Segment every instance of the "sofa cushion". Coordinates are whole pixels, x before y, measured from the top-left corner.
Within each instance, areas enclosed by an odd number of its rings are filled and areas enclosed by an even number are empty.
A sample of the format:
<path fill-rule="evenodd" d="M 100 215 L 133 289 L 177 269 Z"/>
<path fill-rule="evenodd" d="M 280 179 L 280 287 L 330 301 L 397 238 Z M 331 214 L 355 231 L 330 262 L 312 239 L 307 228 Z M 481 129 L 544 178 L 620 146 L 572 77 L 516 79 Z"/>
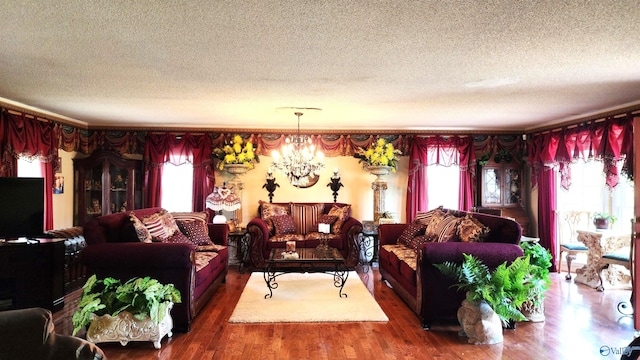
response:
<path fill-rule="evenodd" d="M 351 205 L 347 205 L 340 207 L 335 205 L 329 210 L 328 215 L 337 216 L 337 219 L 334 224 L 333 229 L 333 233 L 340 236 L 342 224 L 349 218 L 349 216 Z"/>
<path fill-rule="evenodd" d="M 414 221 L 414 222 L 407 225 L 404 229 L 397 241 L 397 243 L 409 246 L 409 244 L 414 237 L 419 236 L 424 234 L 427 226 L 418 221 Z"/>
<path fill-rule="evenodd" d="M 291 233 L 292 234 L 276 235 L 269 237 L 269 242 L 276 242 L 297 241 L 304 241 L 304 235 L 301 234 Z"/>
<path fill-rule="evenodd" d="M 196 251 L 200 252 L 211 251 L 215 252 L 219 252 L 222 250 L 227 248 L 227 246 L 212 243 L 211 245 L 197 245 L 196 247 Z"/>
<path fill-rule="evenodd" d="M 218 252 L 197 252 L 195 258 L 196 268 L 196 272 L 200 272 L 203 269 L 208 266 L 210 262 L 218 256 Z"/>
<path fill-rule="evenodd" d="M 470 214 L 466 214 L 464 218 L 460 219 L 457 228 L 457 233 L 460 241 L 465 242 L 476 242 L 483 241 L 488 234 L 490 229 L 479 221 Z"/>
<path fill-rule="evenodd" d="M 324 204 L 320 203 L 311 205 L 291 203 L 290 206 L 290 212 L 293 218 L 296 233 L 305 234 L 311 232 L 315 225 L 317 229 L 318 219 L 324 209 Z"/>
<path fill-rule="evenodd" d="M 189 238 L 195 245 L 199 246 L 212 245 L 213 243 L 209 236 L 208 227 L 205 221 L 199 220 L 176 220 L 176 221 L 181 232 Z"/>
<path fill-rule="evenodd" d="M 259 201 L 261 212 L 260 217 L 264 220 L 267 225 L 270 235 L 275 235 L 275 228 L 272 222 L 272 218 L 273 216 L 290 214 L 290 207 L 286 206 L 273 204 L 261 200 Z"/>
<path fill-rule="evenodd" d="M 271 219 L 275 228 L 275 236 L 280 236 L 288 234 L 292 234 L 296 233 L 296 230 L 293 218 L 291 215 L 278 215 L 271 217 Z"/>

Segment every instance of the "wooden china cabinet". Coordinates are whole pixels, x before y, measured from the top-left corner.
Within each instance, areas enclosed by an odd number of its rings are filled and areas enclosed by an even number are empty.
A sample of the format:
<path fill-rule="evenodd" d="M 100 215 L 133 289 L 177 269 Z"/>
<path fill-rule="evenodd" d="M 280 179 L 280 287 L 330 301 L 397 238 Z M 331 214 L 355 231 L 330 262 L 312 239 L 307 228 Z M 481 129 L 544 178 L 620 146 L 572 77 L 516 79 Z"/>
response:
<path fill-rule="evenodd" d="M 74 185 L 75 189 L 74 214 L 74 225 L 83 226 L 90 218 L 109 214 L 141 208 L 143 204 L 142 189 L 142 160 L 125 159 L 117 153 L 106 151 L 99 151 L 86 158 L 79 158 L 73 159 L 74 167 Z"/>
<path fill-rule="evenodd" d="M 479 192 L 479 211 L 483 212 L 499 212 L 501 216 L 512 218 L 521 225 L 523 234 L 525 236 L 530 234 L 529 226 L 530 221 L 525 208 L 523 189 L 524 189 L 523 164 L 516 160 L 497 163 L 491 159 L 486 165 L 479 166 L 479 182 L 478 186 Z"/>

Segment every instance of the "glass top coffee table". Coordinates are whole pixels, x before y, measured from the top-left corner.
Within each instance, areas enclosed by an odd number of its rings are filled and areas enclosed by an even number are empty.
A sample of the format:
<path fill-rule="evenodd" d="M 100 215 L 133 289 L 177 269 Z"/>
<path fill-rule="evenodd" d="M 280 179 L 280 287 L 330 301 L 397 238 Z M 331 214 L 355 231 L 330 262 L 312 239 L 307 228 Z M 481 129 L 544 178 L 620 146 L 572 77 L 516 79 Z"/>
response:
<path fill-rule="evenodd" d="M 281 248 L 272 249 L 263 274 L 269 293 L 265 295 L 265 299 L 272 297 L 273 289 L 277 289 L 278 285 L 276 278 L 282 274 L 295 272 L 301 273 L 308 272 L 321 272 L 333 275 L 334 279 L 334 286 L 339 288 L 339 296 L 347 298 L 347 294 L 342 292 L 348 277 L 349 272 L 344 259 L 339 251 L 334 248 L 320 248 L 298 248 L 296 252 L 298 256 L 286 252 Z"/>

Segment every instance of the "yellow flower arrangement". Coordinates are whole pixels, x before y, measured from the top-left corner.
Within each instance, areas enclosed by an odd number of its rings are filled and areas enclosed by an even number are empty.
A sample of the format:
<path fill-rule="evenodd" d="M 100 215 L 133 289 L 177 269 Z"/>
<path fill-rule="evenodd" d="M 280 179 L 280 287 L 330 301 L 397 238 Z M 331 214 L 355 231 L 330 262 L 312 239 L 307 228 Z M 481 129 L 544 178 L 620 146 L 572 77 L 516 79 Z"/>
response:
<path fill-rule="evenodd" d="M 244 140 L 240 135 L 234 135 L 230 144 L 226 144 L 221 148 L 215 148 L 213 151 L 215 157 L 219 160 L 218 169 L 223 170 L 225 164 L 244 164 L 249 169 L 253 169 L 256 162 L 259 162 L 259 158 L 257 154 L 255 154 L 252 142 L 248 141 L 243 144 Z"/>
<path fill-rule="evenodd" d="M 363 167 L 370 166 L 389 166 L 393 169 L 391 171 L 395 173 L 397 168 L 397 164 L 398 156 L 401 155 L 401 151 L 394 148 L 393 144 L 387 143 L 385 139 L 379 138 L 372 146 L 365 150 L 360 147 L 354 156 L 359 159 L 359 162 L 363 164 Z"/>

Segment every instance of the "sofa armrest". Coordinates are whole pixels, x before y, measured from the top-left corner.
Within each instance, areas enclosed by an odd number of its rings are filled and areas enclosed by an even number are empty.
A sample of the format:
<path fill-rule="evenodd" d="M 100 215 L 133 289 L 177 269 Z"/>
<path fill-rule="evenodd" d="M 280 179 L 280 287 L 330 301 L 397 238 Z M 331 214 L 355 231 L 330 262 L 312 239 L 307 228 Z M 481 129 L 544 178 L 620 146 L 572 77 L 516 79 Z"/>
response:
<path fill-rule="evenodd" d="M 378 226 L 378 234 L 379 242 L 380 246 L 390 244 L 396 244 L 398 239 L 408 224 L 400 223 L 395 223 L 393 224 L 382 224 Z"/>
<path fill-rule="evenodd" d="M 266 243 L 269 237 L 269 231 L 266 223 L 261 217 L 254 217 L 247 225 L 247 230 L 250 235 L 249 255 L 251 263 L 254 267 L 260 268 L 264 266 L 265 264 Z"/>
<path fill-rule="evenodd" d="M 81 252 L 81 262 L 90 268 L 103 268 L 116 267 L 120 268 L 155 269 L 190 269 L 194 261 L 194 248 L 188 244 L 180 243 L 140 243 L 108 243 L 96 244 L 88 246 Z"/>
<path fill-rule="evenodd" d="M 464 254 L 468 254 L 473 255 L 482 261 L 490 268 L 494 268 L 506 261 L 512 261 L 519 256 L 523 256 L 523 252 L 519 245 L 507 243 L 473 242 L 435 242 L 433 243 L 424 243 L 420 249 L 422 257 L 421 265 L 442 263 L 447 261 L 461 264 L 464 260 Z"/>
<path fill-rule="evenodd" d="M 226 224 L 218 224 L 208 223 L 207 226 L 208 226 L 209 236 L 212 241 L 216 244 L 221 245 L 228 246 L 228 242 L 229 226 Z"/>

